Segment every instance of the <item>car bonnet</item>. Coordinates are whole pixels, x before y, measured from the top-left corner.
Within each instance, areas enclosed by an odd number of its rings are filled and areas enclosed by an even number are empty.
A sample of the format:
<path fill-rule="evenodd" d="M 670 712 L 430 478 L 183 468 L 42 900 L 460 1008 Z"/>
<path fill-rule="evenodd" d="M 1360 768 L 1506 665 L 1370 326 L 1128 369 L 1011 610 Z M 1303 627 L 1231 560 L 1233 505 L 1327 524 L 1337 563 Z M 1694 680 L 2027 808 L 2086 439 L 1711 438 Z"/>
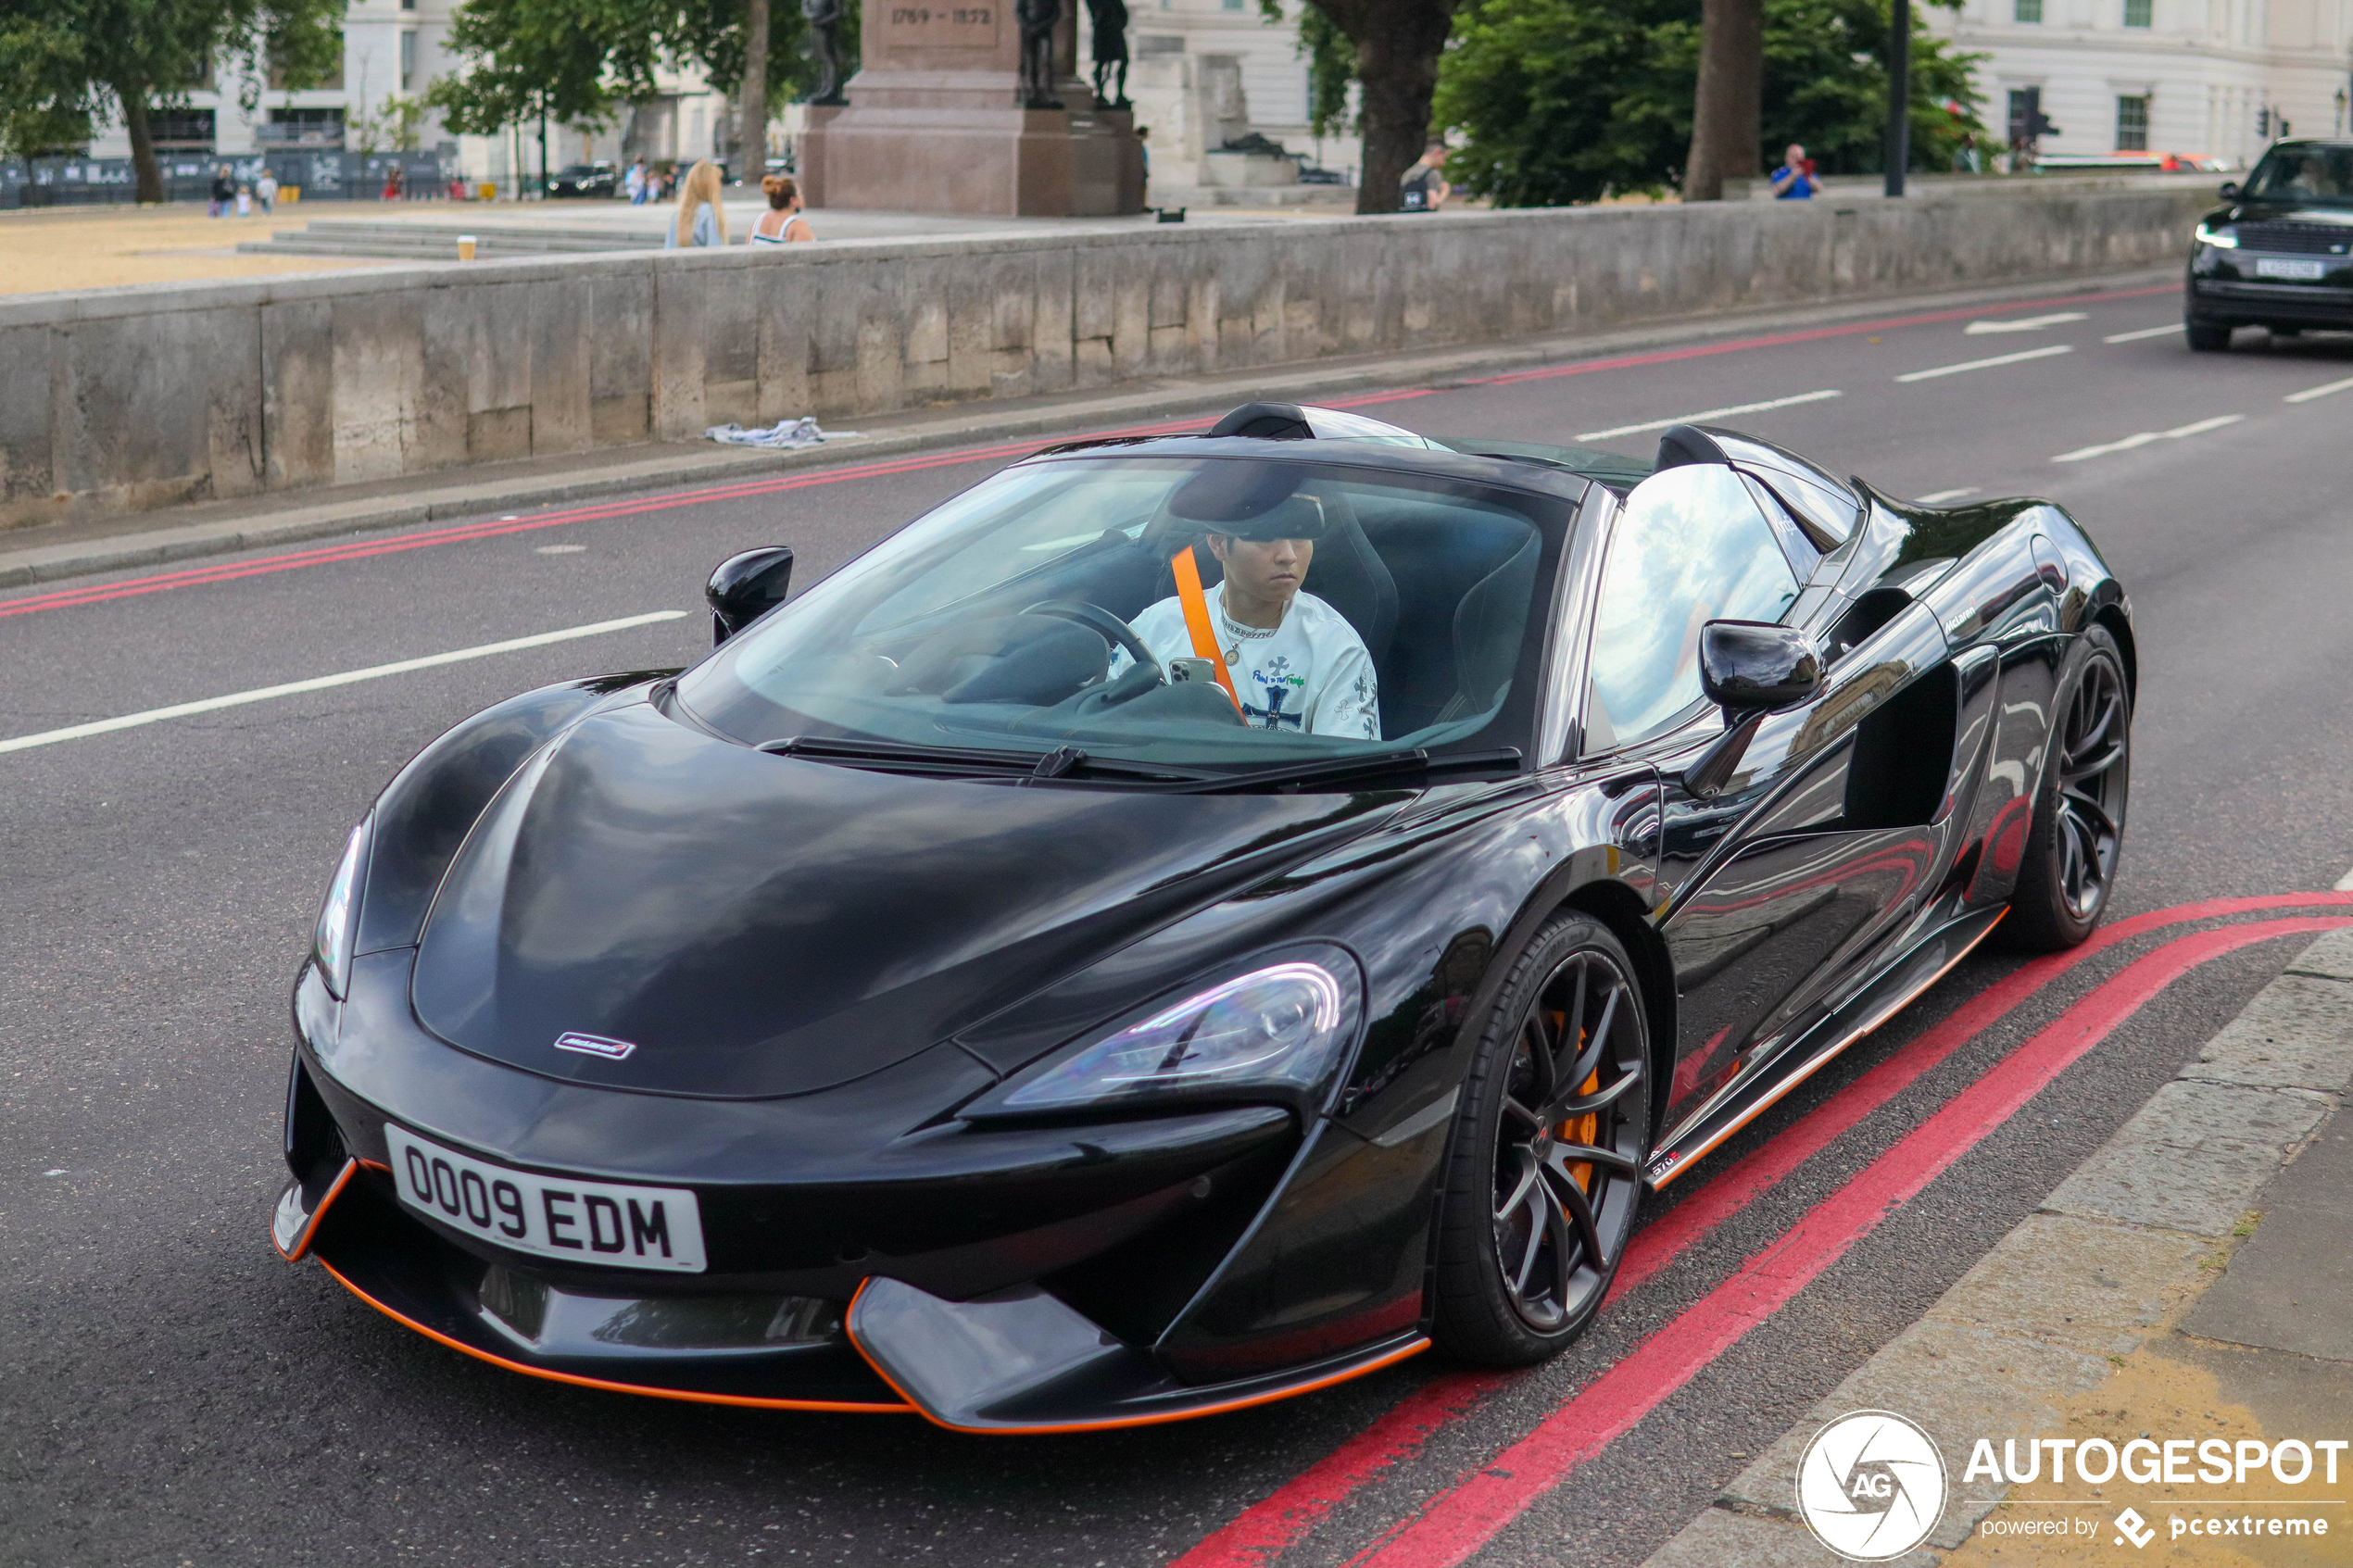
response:
<path fill-rule="evenodd" d="M 494 800 L 450 867 L 422 932 L 411 994 L 419 1020 L 443 1039 L 473 1053 L 560 1078 L 655 1092 L 738 1098 L 813 1092 L 884 1068 L 1162 925 L 1383 821 L 1398 795 L 1173 795 L 1105 788 L 1038 788 L 893 775 L 763 753 L 712 737 L 638 703 L 581 722 L 537 754 Z M 605 1043 L 599 1048 L 557 1047 L 568 1035 Z"/>

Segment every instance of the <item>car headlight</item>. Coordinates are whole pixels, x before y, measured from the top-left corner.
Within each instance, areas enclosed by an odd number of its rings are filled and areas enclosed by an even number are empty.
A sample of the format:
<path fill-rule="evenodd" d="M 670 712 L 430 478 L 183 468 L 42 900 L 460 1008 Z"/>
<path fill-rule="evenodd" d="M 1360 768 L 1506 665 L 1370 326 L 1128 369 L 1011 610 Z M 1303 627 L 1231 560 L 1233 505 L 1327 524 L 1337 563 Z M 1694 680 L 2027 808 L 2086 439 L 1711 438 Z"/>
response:
<path fill-rule="evenodd" d="M 359 878 L 369 838 L 371 820 L 364 820 L 351 831 L 345 851 L 329 885 L 315 928 L 313 955 L 329 992 L 340 1001 L 346 995 L 356 934 L 354 918 Z"/>
<path fill-rule="evenodd" d="M 2211 227 L 2202 221 L 2195 231 L 2195 238 L 2201 244 L 2220 248 L 2236 248 L 2240 242 L 2234 227 L 2227 224 L 2218 227 Z"/>
<path fill-rule="evenodd" d="M 1302 1100 L 1325 1086 L 1353 1037 L 1361 982 L 1352 962 L 1336 949 L 1319 949 L 1315 958 L 1276 962 L 1202 990 L 1013 1082 L 1011 1086 L 971 1110 L 983 1114 L 1034 1114 L 1202 1091 L 1270 1092 L 1279 1098 Z"/>

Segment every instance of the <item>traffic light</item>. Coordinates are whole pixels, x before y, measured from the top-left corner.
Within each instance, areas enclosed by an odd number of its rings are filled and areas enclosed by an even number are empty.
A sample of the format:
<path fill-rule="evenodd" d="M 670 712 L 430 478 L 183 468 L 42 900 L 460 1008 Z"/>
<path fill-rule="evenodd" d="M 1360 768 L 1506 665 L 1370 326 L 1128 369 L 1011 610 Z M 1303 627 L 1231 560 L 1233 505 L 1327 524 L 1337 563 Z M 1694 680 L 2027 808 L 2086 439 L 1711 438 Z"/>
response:
<path fill-rule="evenodd" d="M 2040 109 L 2039 86 L 2011 90 L 2009 96 L 2008 139 L 2014 144 L 2032 143 L 2044 136 L 2060 133 L 2058 129 Z"/>
<path fill-rule="evenodd" d="M 2258 110 L 2257 124 L 2259 136 L 2269 138 L 2271 132 L 2271 111 L 2268 107 Z"/>

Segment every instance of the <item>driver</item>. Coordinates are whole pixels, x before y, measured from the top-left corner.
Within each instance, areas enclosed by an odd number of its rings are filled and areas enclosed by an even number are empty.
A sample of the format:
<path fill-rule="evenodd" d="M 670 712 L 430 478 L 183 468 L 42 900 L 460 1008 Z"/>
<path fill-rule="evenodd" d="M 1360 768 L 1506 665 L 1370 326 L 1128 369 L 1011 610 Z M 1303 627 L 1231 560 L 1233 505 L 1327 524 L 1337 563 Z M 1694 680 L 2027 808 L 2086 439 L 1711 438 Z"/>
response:
<path fill-rule="evenodd" d="M 1247 723 L 1252 727 L 1374 740 L 1381 738 L 1375 667 L 1354 627 L 1327 603 L 1301 588 L 1327 521 L 1317 498 L 1302 493 L 1257 518 L 1206 535 L 1208 548 L 1223 568 L 1223 582 L 1206 595 L 1210 621 Z M 1194 654 L 1179 600 L 1174 596 L 1152 605 L 1133 620 L 1134 631 L 1163 663 Z M 1132 660 L 1118 650 L 1108 671 L 1115 677 Z"/>

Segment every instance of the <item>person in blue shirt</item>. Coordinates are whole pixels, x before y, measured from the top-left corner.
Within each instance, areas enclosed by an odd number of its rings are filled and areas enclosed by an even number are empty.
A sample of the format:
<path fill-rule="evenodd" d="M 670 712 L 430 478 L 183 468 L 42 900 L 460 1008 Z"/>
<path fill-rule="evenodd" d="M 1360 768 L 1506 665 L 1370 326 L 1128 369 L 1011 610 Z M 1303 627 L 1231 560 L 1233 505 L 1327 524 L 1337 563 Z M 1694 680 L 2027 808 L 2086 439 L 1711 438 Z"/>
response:
<path fill-rule="evenodd" d="M 699 160 L 693 166 L 682 185 L 677 204 L 677 210 L 665 242 L 665 248 L 724 245 L 729 243 L 724 214 L 721 206 L 722 187 L 719 168 L 708 160 Z"/>
<path fill-rule="evenodd" d="M 1802 144 L 1791 144 L 1787 148 L 1784 164 L 1771 172 L 1770 182 L 1776 199 L 1809 199 L 1814 194 L 1813 161 L 1807 157 Z"/>

